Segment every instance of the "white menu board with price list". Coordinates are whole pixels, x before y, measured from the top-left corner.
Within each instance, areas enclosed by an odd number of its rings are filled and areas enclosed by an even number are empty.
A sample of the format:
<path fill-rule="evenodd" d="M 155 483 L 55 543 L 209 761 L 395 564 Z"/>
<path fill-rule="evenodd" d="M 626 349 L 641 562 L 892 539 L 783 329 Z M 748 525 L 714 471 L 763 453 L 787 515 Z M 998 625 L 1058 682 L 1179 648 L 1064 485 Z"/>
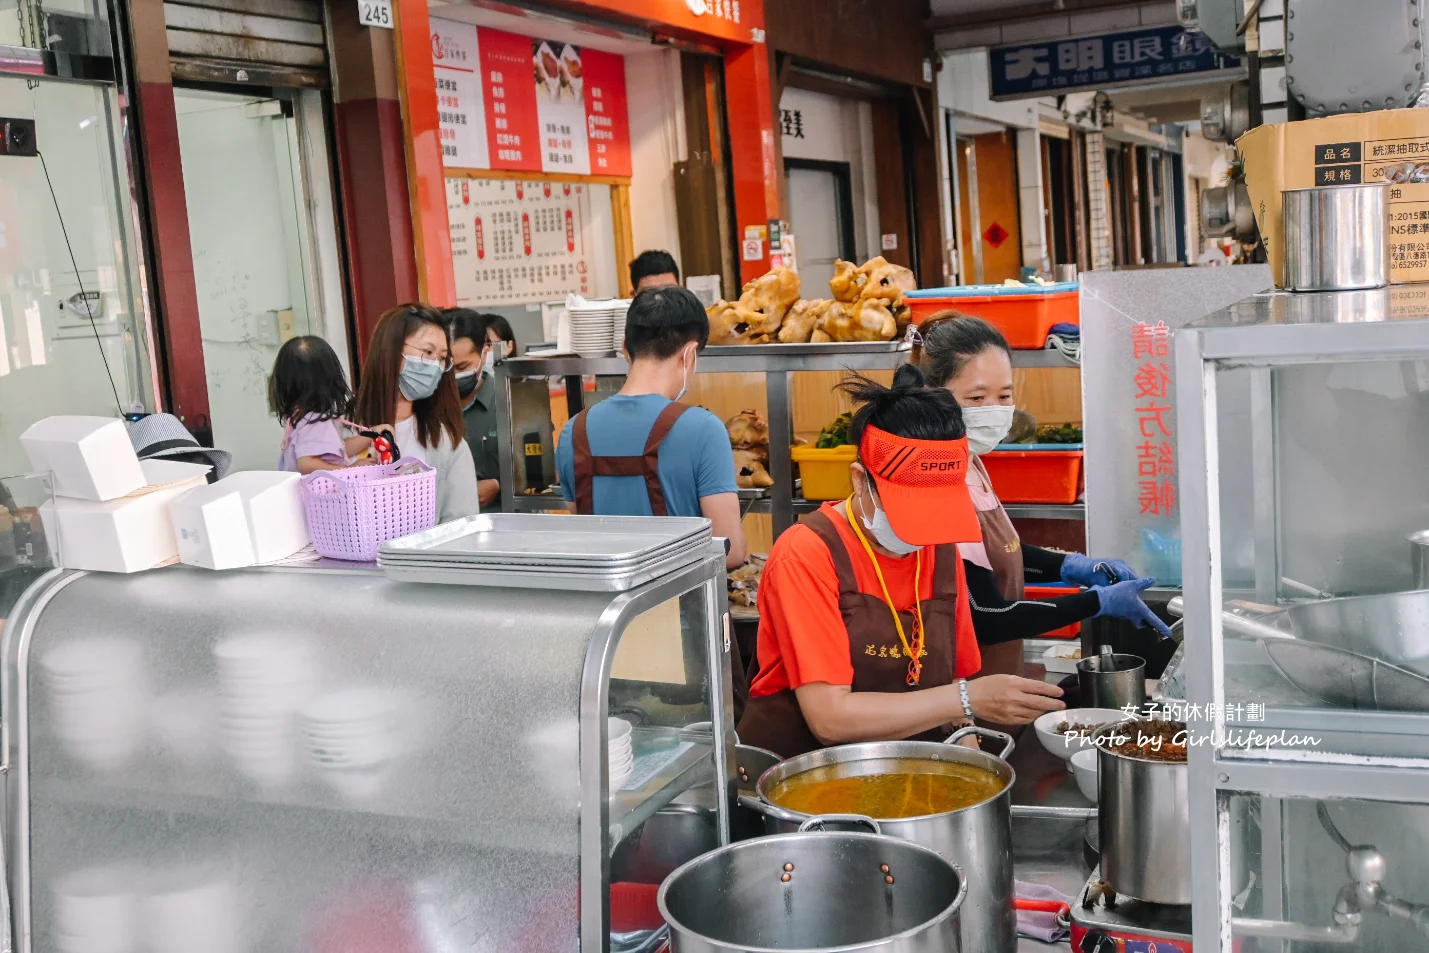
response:
<path fill-rule="evenodd" d="M 591 296 L 597 292 L 595 272 L 597 266 L 589 230 L 592 218 L 589 186 L 582 183 L 451 177 L 447 179 L 448 209 L 458 304 L 465 307 L 538 303 L 576 294 Z"/>

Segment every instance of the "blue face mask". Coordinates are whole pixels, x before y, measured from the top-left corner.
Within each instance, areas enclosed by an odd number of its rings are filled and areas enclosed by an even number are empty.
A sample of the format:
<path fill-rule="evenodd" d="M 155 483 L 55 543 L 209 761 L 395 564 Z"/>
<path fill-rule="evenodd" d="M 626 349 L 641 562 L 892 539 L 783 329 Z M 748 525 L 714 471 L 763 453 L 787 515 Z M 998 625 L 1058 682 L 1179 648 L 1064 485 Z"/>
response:
<path fill-rule="evenodd" d="M 402 393 L 408 400 L 415 401 L 424 399 L 434 394 L 445 371 L 441 363 L 423 358 L 404 355 L 398 383 Z"/>

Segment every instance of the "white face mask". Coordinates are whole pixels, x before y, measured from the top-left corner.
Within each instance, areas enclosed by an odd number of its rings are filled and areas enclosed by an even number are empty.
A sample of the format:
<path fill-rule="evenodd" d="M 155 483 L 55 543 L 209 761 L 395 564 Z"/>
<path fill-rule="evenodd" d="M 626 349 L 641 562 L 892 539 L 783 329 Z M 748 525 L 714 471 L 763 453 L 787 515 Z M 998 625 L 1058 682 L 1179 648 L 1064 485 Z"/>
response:
<path fill-rule="evenodd" d="M 682 365 L 682 386 L 677 395 L 675 396 L 674 401 L 678 402 L 685 396 L 689 388 L 689 380 L 693 371 L 694 361 L 688 367 L 684 363 L 682 354 L 681 367 Z"/>
<path fill-rule="evenodd" d="M 884 548 L 900 556 L 910 555 L 920 550 L 921 546 L 910 544 L 901 539 L 893 530 L 886 514 L 878 504 L 870 498 L 873 510 L 873 518 L 866 520 L 869 530 L 877 542 Z"/>
<path fill-rule="evenodd" d="M 1015 409 L 1012 405 L 987 405 L 963 408 L 962 413 L 970 449 L 973 454 L 980 455 L 995 449 L 1007 436 L 1012 426 Z"/>

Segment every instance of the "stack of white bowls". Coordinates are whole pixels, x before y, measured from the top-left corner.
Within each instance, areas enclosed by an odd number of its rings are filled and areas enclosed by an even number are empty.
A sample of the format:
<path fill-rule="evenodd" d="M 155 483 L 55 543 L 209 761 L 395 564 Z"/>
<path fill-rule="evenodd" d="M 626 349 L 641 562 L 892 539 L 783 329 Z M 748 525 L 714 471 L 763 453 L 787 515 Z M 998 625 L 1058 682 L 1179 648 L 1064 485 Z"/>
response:
<path fill-rule="evenodd" d="M 109 637 L 70 639 L 48 652 L 39 660 L 43 683 L 47 690 L 54 733 L 65 751 L 77 761 L 97 771 L 118 768 L 143 746 L 150 699 L 142 649 L 136 641 Z"/>
<path fill-rule="evenodd" d="M 296 711 L 315 694 L 316 678 L 315 654 L 311 644 L 299 637 L 274 635 L 246 635 L 229 638 L 215 646 L 220 693 L 219 729 L 221 744 L 241 773 L 265 788 L 281 787 L 292 779 L 297 767 Z"/>
<path fill-rule="evenodd" d="M 397 693 L 375 688 L 356 688 L 320 696 L 303 707 L 300 714 L 307 755 L 322 778 L 344 796 L 354 799 L 365 799 L 378 794 L 389 775 L 389 767 L 404 752 L 402 706 Z"/>
<path fill-rule="evenodd" d="M 618 352 L 624 346 L 626 322 L 628 311 L 631 304 L 631 299 L 614 299 L 615 309 L 612 320 L 612 332 L 611 345 L 612 349 Z"/>
<path fill-rule="evenodd" d="M 60 953 L 133 953 L 138 945 L 137 897 L 133 872 L 117 867 L 96 867 L 84 869 L 61 877 L 53 881 L 55 946 Z"/>
<path fill-rule="evenodd" d="M 620 789 L 633 773 L 633 733 L 631 723 L 619 718 L 611 717 L 608 721 L 608 750 L 609 790 L 613 794 Z"/>
<path fill-rule="evenodd" d="M 572 348 L 583 357 L 604 357 L 611 349 L 614 322 L 617 309 L 614 301 L 607 299 L 590 300 L 572 300 L 567 309 Z"/>
<path fill-rule="evenodd" d="M 245 919 L 240 908 L 238 888 L 232 882 L 197 869 L 173 871 L 159 878 L 140 906 L 142 927 L 147 953 L 242 953 L 247 949 Z"/>

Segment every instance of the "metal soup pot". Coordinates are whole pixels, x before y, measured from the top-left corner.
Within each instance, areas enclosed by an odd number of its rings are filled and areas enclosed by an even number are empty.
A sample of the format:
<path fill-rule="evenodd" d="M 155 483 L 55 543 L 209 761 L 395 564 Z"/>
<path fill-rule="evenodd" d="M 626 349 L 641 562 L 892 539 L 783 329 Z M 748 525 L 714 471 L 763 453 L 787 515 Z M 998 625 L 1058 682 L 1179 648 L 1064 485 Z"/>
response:
<path fill-rule="evenodd" d="M 1128 756 L 1110 750 L 1111 739 L 1120 735 L 1135 738 L 1138 720 L 1105 727 L 1092 736 L 1098 747 L 1098 816 L 1101 877 L 1116 893 L 1157 904 L 1187 904 L 1192 903 L 1188 767 L 1186 762 L 1165 762 Z"/>
<path fill-rule="evenodd" d="M 758 800 L 741 796 L 741 804 L 764 813 L 766 830 L 775 835 L 797 830 L 811 816 L 773 804 L 768 793 L 781 781 L 815 768 L 839 768 L 839 777 L 886 773 L 888 759 L 921 759 L 960 762 L 987 769 L 1005 782 L 1000 793 L 983 802 L 951 812 L 910 818 L 876 819 L 883 833 L 929 847 L 967 872 L 968 895 L 961 912 L 961 948 L 970 953 L 1015 953 L 1017 942 L 1009 794 L 1016 775 L 1005 759 L 1013 752 L 1014 740 L 1005 733 L 974 726 L 959 730 L 942 743 L 919 741 L 876 742 L 844 745 L 818 750 L 781 762 L 765 772 L 758 781 Z M 972 734 L 1003 741 L 1000 757 L 955 743 Z"/>
<path fill-rule="evenodd" d="M 782 760 L 778 754 L 761 748 L 738 744 L 735 750 L 737 786 L 742 799 L 757 800 L 757 782 L 762 774 Z M 741 803 L 734 810 L 731 822 L 731 840 L 740 841 L 763 835 L 765 831 L 764 814 Z"/>
<path fill-rule="evenodd" d="M 657 895 L 658 909 L 669 925 L 672 953 L 815 953 L 827 950 L 855 953 L 977 953 L 958 944 L 959 914 L 968 890 L 962 871 L 932 850 L 878 833 L 814 831 L 830 818 L 811 819 L 798 833 L 760 838 L 726 846 L 687 863 L 666 878 Z M 838 820 L 859 822 L 877 831 L 878 825 L 869 819 L 842 814 Z"/>

